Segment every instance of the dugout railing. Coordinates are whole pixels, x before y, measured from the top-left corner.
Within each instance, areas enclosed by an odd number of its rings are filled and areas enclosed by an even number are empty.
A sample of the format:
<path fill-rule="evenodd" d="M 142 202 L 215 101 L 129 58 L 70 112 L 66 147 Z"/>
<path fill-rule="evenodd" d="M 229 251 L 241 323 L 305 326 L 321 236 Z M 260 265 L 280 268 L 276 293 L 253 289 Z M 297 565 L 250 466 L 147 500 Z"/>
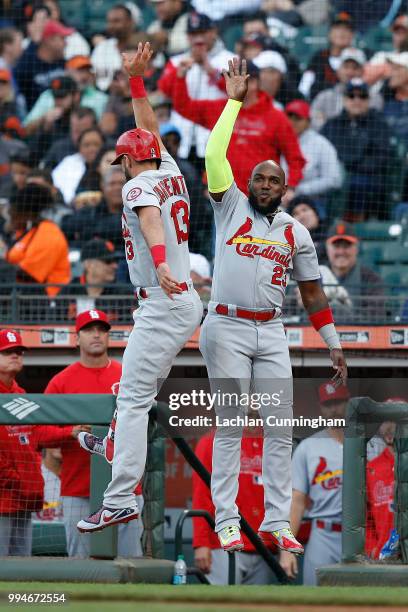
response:
<path fill-rule="evenodd" d="M 347 426 L 345 432 L 343 451 L 342 525 L 342 563 L 317 569 L 318 585 L 343 586 L 371 585 L 380 586 L 406 586 L 408 582 L 408 402 L 377 402 L 368 397 L 354 397 L 348 401 L 346 417 Z M 367 455 L 367 443 L 377 431 L 383 421 L 392 421 L 396 423 L 396 429 L 394 443 L 395 454 L 394 525 L 399 535 L 399 552 L 396 559 L 391 561 L 374 561 L 367 558 L 365 551 L 367 516 L 366 483 Z"/>

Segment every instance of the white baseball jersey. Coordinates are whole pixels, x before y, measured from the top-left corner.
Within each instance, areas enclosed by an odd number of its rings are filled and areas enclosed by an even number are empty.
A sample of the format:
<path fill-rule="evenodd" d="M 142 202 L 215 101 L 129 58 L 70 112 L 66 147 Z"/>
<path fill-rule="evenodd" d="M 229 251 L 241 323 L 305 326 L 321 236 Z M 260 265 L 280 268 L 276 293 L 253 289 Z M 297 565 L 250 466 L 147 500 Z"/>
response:
<path fill-rule="evenodd" d="M 342 503 L 343 459 L 343 446 L 332 437 L 326 429 L 316 433 L 302 441 L 294 451 L 292 463 L 292 487 L 308 495 L 312 502 L 312 507 L 307 513 L 309 518 L 316 518 L 337 520 L 341 523 Z"/>
<path fill-rule="evenodd" d="M 238 188 L 234 182 L 224 195 L 222 202 L 211 201 L 214 211 L 216 227 L 216 254 L 211 297 L 213 301 L 254 309 L 263 309 L 282 306 L 289 274 L 294 279 L 300 281 L 316 280 L 320 278 L 320 274 L 316 252 L 310 233 L 302 224 L 283 211 L 277 212 L 271 224 L 266 217 L 254 211 L 245 195 Z"/>
<path fill-rule="evenodd" d="M 122 233 L 125 243 L 125 250 L 131 282 L 136 287 L 153 287 L 159 285 L 155 268 L 149 248 L 146 243 L 140 228 L 139 218 L 134 209 L 138 207 L 155 206 L 160 209 L 165 235 L 166 259 L 172 274 L 180 283 L 190 279 L 190 266 L 188 245 L 190 201 L 185 181 L 174 159 L 166 152 L 162 152 L 162 161 L 159 169 L 144 171 L 126 183 L 122 190 L 123 204 L 122 227 Z"/>

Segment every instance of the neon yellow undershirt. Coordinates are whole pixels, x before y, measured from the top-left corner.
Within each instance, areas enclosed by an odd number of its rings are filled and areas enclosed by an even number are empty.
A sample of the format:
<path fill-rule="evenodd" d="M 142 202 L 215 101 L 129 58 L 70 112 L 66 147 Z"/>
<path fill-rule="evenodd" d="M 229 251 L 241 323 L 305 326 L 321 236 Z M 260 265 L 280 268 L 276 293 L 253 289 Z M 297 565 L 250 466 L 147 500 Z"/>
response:
<path fill-rule="evenodd" d="M 212 193 L 220 193 L 228 190 L 234 180 L 232 170 L 226 155 L 236 119 L 243 103 L 233 99 L 229 99 L 225 107 L 211 133 L 207 143 L 205 155 L 205 162 L 209 191 Z"/>

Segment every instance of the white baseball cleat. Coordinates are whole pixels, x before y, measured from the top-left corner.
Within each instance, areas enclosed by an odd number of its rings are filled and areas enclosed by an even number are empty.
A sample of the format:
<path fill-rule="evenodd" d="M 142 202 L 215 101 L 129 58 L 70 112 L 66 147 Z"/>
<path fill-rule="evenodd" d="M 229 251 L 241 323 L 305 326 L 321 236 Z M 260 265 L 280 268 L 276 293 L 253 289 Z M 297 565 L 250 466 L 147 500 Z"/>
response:
<path fill-rule="evenodd" d="M 244 544 L 241 535 L 239 527 L 235 525 L 231 525 L 224 528 L 217 533 L 222 549 L 228 552 L 240 551 L 244 548 Z"/>
<path fill-rule="evenodd" d="M 97 511 L 85 519 L 80 520 L 77 524 L 77 528 L 82 533 L 99 531 L 107 527 L 122 523 L 126 523 L 139 517 L 139 511 L 138 507 L 132 508 L 131 507 L 118 509 L 110 508 L 102 506 Z"/>
<path fill-rule="evenodd" d="M 105 458 L 105 454 L 106 438 L 101 438 L 89 433 L 84 432 L 80 432 L 77 439 L 81 447 L 85 450 L 90 453 L 99 455 Z"/>

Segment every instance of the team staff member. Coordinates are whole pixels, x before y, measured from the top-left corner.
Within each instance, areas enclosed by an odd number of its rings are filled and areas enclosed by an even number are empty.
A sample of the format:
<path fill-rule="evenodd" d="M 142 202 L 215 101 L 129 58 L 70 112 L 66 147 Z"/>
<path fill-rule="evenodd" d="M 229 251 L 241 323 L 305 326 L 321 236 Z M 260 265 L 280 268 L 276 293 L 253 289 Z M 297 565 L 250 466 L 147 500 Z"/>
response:
<path fill-rule="evenodd" d="M 249 430 L 244 432 L 241 448 L 241 467 L 239 477 L 239 487 L 237 499 L 237 505 L 240 511 L 255 531 L 259 529 L 263 514 L 264 492 L 261 473 L 263 440 L 259 430 Z M 222 549 L 219 541 L 205 519 L 199 518 L 193 518 L 193 545 L 196 566 L 202 570 L 211 584 L 223 585 L 228 584 L 228 554 Z M 243 535 L 245 550 L 236 554 L 236 584 L 268 584 L 272 582 L 274 574 L 261 556 L 257 554 L 252 543 Z M 213 516 L 215 512 L 210 491 L 194 470 L 192 477 L 193 492 L 192 508 L 206 510 Z M 213 445 L 215 432 L 210 432 L 199 441 L 195 450 L 197 457 L 208 471 L 212 470 Z"/>
<path fill-rule="evenodd" d="M 31 556 L 32 534 L 31 513 L 42 510 L 44 498 L 44 483 L 41 471 L 41 456 L 38 451 L 47 446 L 57 446 L 65 441 L 76 437 L 82 427 L 64 427 L 24 425 L 0 426 L 0 556 Z M 0 335 L 0 394 L 25 394 L 25 390 L 17 384 L 15 377 L 23 370 L 23 355 L 26 348 L 19 333 L 13 330 L 1 330 Z"/>
<path fill-rule="evenodd" d="M 249 199 L 238 189 L 226 155 L 235 123 L 248 90 L 248 78 L 245 59 L 240 70 L 238 58 L 229 64 L 229 72 L 224 71 L 228 101 L 209 138 L 206 153 L 206 165 L 211 203 L 214 210 L 217 237 L 212 292 L 208 315 L 201 329 L 200 348 L 205 360 L 213 392 L 220 388 L 220 378 L 236 391 L 248 393 L 251 380 L 251 391 L 270 394 L 271 402 L 260 409 L 260 415 L 269 421 L 264 427 L 263 464 L 262 477 L 265 490 L 265 515 L 260 527 L 260 535 L 266 544 L 273 544 L 285 550 L 302 553 L 303 548 L 290 530 L 292 428 L 288 426 L 273 428 L 274 417 L 288 419 L 292 418 L 292 376 L 288 345 L 280 317 L 288 275 L 298 282 L 301 298 L 313 325 L 329 348 L 335 374 L 335 384 L 346 383 L 347 368 L 326 296 L 319 281 L 320 274 L 315 247 L 307 229 L 292 217 L 278 208 L 287 190 L 284 171 L 271 159 L 254 166 L 249 182 Z M 213 468 L 211 486 L 213 501 L 216 509 L 215 522 L 221 545 L 225 550 L 240 550 L 243 546 L 239 525 L 239 513 L 235 502 L 238 491 L 242 426 L 217 427 L 214 443 Z M 217 405 L 216 411 L 221 420 L 239 414 L 239 406 Z"/>
<path fill-rule="evenodd" d="M 274 107 L 272 99 L 259 88 L 259 70 L 251 61 L 250 66 L 250 77 L 248 87 L 248 93 L 242 105 L 242 109 L 233 128 L 228 156 L 238 188 L 246 194 L 248 190 L 248 181 L 251 175 L 254 165 L 266 159 L 271 159 L 279 162 L 281 155 L 285 157 L 288 167 L 288 176 L 289 192 L 294 196 L 294 190 L 302 178 L 302 170 L 306 162 L 302 155 L 296 135 L 288 119 L 284 113 Z M 213 129 L 226 104 L 224 99 L 216 99 L 196 100 L 191 98 L 187 89 L 186 76 L 188 65 L 180 64 L 172 92 L 173 108 L 184 117 L 208 129 Z"/>
<path fill-rule="evenodd" d="M 291 525 L 293 532 L 297 534 L 307 506 L 308 498 L 312 502 L 307 515 L 312 521 L 311 534 L 306 548 L 303 569 L 303 585 L 316 585 L 316 568 L 339 562 L 341 558 L 343 458 L 344 429 L 336 427 L 329 427 L 303 440 L 294 451 L 292 467 L 293 493 L 291 512 Z M 336 387 L 331 381 L 319 386 L 319 401 L 322 414 L 326 419 L 344 419 L 347 402 L 350 396 L 348 389 L 344 386 Z M 279 562 L 290 578 L 297 574 L 297 565 L 296 556 L 282 550 Z"/>
<path fill-rule="evenodd" d="M 98 310 L 88 310 L 79 314 L 76 319 L 76 328 L 80 359 L 63 370 L 51 379 L 45 391 L 48 394 L 98 393 L 117 394 L 121 373 L 121 364 L 108 356 L 109 330 L 111 326 L 105 313 Z M 90 537 L 81 537 L 76 528 L 76 524 L 82 515 L 89 513 L 90 477 L 90 455 L 80 447 L 76 441 L 62 445 L 61 489 L 68 553 L 71 557 L 88 557 L 90 553 Z M 119 531 L 118 552 L 121 557 L 141 556 L 140 539 L 140 524 L 136 522 L 131 526 L 124 526 Z"/>
<path fill-rule="evenodd" d="M 390 536 L 394 526 L 394 496 L 395 482 L 394 469 L 395 463 L 394 452 L 395 422 L 383 422 L 379 429 L 379 438 L 384 445 L 383 449 L 380 454 L 367 463 L 366 472 L 367 504 L 366 535 L 365 552 L 371 558 L 376 559 L 381 558 L 381 553 Z M 388 400 L 387 403 L 405 401 L 405 399 L 396 398 Z"/>

